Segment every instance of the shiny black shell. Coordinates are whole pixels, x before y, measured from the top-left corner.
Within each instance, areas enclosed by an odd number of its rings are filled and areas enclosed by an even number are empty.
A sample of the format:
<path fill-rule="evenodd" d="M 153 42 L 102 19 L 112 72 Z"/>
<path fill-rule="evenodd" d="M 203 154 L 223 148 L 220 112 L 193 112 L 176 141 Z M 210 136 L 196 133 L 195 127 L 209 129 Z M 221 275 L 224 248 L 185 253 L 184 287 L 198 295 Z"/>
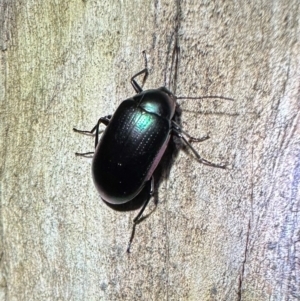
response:
<path fill-rule="evenodd" d="M 138 195 L 143 188 L 146 182 L 150 179 L 166 148 L 170 137 L 171 129 L 171 121 L 174 116 L 176 104 L 176 100 L 162 88 L 153 90 L 147 90 L 140 93 L 131 98 L 124 100 L 117 109 L 110 120 L 96 148 L 92 166 L 92 174 L 95 185 L 102 198 L 107 202 L 113 204 L 122 204 L 128 202 Z"/>

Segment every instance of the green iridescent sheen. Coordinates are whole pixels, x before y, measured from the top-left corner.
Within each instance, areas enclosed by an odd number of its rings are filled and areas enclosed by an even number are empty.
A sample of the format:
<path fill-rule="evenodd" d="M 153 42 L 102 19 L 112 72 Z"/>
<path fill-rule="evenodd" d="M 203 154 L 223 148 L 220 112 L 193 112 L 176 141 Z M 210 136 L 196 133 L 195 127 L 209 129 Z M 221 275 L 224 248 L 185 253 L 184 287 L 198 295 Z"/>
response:
<path fill-rule="evenodd" d="M 136 117 L 136 122 L 135 126 L 137 131 L 139 132 L 143 132 L 148 129 L 152 127 L 155 120 L 151 115 L 144 112 L 143 112 Z"/>

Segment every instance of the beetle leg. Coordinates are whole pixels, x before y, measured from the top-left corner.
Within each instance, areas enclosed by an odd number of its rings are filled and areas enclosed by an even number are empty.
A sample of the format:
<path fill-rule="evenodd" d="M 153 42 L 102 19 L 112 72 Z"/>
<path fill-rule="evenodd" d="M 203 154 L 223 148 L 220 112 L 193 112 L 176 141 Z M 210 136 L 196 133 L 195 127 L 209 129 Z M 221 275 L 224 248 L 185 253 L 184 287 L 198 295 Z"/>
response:
<path fill-rule="evenodd" d="M 145 74 L 142 82 L 142 86 L 143 86 L 147 78 L 149 73 L 148 68 L 146 68 L 144 69 L 133 76 L 130 81 L 135 91 L 138 93 L 142 92 L 143 90 L 140 85 L 136 82 L 135 78 L 140 75 L 144 73 Z"/>
<path fill-rule="evenodd" d="M 177 131 L 178 133 L 182 133 L 189 138 L 189 141 L 197 142 L 201 142 L 206 140 L 210 138 L 209 135 L 204 136 L 200 138 L 196 138 L 191 136 L 185 131 L 174 121 L 172 121 L 172 124 L 173 130 Z"/>
<path fill-rule="evenodd" d="M 144 57 L 145 63 L 145 67 L 144 69 L 133 76 L 130 81 L 134 89 L 137 93 L 141 93 L 143 91 L 142 88 L 146 81 L 148 77 L 149 73 L 148 66 L 147 68 L 148 64 L 146 53 L 145 51 L 142 52 Z M 142 84 L 141 86 L 136 82 L 135 78 L 141 74 L 145 74 L 143 78 Z"/>
<path fill-rule="evenodd" d="M 134 219 L 133 222 L 136 224 L 138 224 L 141 217 L 145 209 L 154 193 L 154 178 L 152 175 L 151 180 L 151 186 L 148 198 L 144 204 L 142 208 L 138 214 Z"/>
<path fill-rule="evenodd" d="M 111 115 L 107 115 L 109 116 L 102 117 L 99 119 L 95 127 L 96 127 L 95 142 L 95 148 L 97 147 L 99 139 L 99 126 L 101 123 L 105 125 L 106 127 L 109 123 L 111 118 Z"/>
<path fill-rule="evenodd" d="M 80 133 L 89 135 L 93 135 L 94 137 L 94 133 L 97 128 L 98 127 L 100 123 L 102 123 L 107 126 L 109 123 L 111 116 L 112 115 L 108 115 L 104 117 L 102 117 L 100 118 L 97 123 L 93 128 L 93 129 L 89 131 L 90 130 L 79 130 L 75 128 L 73 128 L 73 131 Z"/>
<path fill-rule="evenodd" d="M 141 217 L 150 200 L 154 193 L 154 178 L 152 175 L 151 180 L 151 186 L 149 194 L 147 199 L 143 205 L 143 206 L 138 214 L 133 220 L 133 226 L 131 235 L 127 250 L 127 253 L 130 253 L 130 250 L 132 242 L 134 238 L 136 226 L 142 221 L 148 217 L 148 215 Z"/>
<path fill-rule="evenodd" d="M 101 123 L 105 125 L 106 126 L 108 125 L 112 116 L 110 115 L 106 115 L 108 116 L 101 117 L 98 121 L 96 125 L 90 131 L 86 130 L 79 130 L 75 128 L 73 128 L 73 131 L 83 134 L 95 136 L 95 149 L 98 144 L 99 127 Z M 87 156 L 92 154 L 95 152 L 88 152 L 86 153 L 75 153 L 75 155 L 80 156 Z M 97 132 L 94 134 L 95 130 Z"/>
<path fill-rule="evenodd" d="M 94 154 L 94 152 L 79 153 L 77 151 L 75 154 L 76 156 L 80 156 L 90 158 L 90 156 Z"/>
<path fill-rule="evenodd" d="M 201 161 L 201 163 L 209 166 L 214 167 L 225 169 L 226 169 L 226 165 L 224 164 L 216 164 L 209 161 L 201 157 L 199 154 L 193 147 L 189 142 L 178 130 L 174 129 L 173 130 L 173 131 L 176 135 L 177 136 L 189 147 L 197 158 L 200 163 Z"/>
<path fill-rule="evenodd" d="M 94 136 L 95 135 L 94 132 L 95 131 L 98 124 L 98 122 L 93 128 L 93 129 L 89 131 L 90 130 L 78 130 L 77 128 L 73 128 L 73 131 L 76 132 L 83 134 L 90 135 Z"/>

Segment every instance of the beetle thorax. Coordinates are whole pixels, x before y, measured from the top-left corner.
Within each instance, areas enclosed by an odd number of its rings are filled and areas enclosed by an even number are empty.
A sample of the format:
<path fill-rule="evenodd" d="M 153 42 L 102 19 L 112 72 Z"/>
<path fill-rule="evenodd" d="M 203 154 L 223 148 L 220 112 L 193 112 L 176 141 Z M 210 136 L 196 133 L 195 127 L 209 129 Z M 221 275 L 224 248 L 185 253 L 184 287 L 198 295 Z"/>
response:
<path fill-rule="evenodd" d="M 152 113 L 167 119 L 170 120 L 173 118 L 175 111 L 176 104 L 176 100 L 168 95 L 168 94 L 164 92 L 157 89 L 153 90 L 147 90 L 135 96 L 134 99 L 139 105 L 139 107 L 143 108 L 146 112 Z"/>

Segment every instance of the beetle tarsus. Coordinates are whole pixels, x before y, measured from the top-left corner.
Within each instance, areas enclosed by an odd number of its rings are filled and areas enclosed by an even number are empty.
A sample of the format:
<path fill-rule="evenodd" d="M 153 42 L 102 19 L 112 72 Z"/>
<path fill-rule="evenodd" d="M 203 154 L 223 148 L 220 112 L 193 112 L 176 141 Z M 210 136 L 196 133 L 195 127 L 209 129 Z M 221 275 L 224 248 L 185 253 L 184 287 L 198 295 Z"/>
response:
<path fill-rule="evenodd" d="M 193 137 L 189 137 L 189 141 L 192 142 L 202 142 L 209 139 L 210 137 L 209 135 L 205 135 L 205 136 L 198 138 Z"/>
<path fill-rule="evenodd" d="M 131 253 L 130 249 L 131 249 L 132 242 L 134 238 L 136 226 L 136 224 L 134 223 L 131 234 L 130 240 L 128 244 L 127 250 L 126 251 L 127 253 Z"/>
<path fill-rule="evenodd" d="M 96 135 L 92 132 L 87 130 L 79 130 L 75 128 L 73 128 L 73 131 L 78 133 L 87 135 L 91 136 L 95 136 Z"/>
<path fill-rule="evenodd" d="M 79 153 L 77 151 L 75 154 L 76 156 L 89 157 L 92 155 L 94 155 L 94 152 Z"/>

